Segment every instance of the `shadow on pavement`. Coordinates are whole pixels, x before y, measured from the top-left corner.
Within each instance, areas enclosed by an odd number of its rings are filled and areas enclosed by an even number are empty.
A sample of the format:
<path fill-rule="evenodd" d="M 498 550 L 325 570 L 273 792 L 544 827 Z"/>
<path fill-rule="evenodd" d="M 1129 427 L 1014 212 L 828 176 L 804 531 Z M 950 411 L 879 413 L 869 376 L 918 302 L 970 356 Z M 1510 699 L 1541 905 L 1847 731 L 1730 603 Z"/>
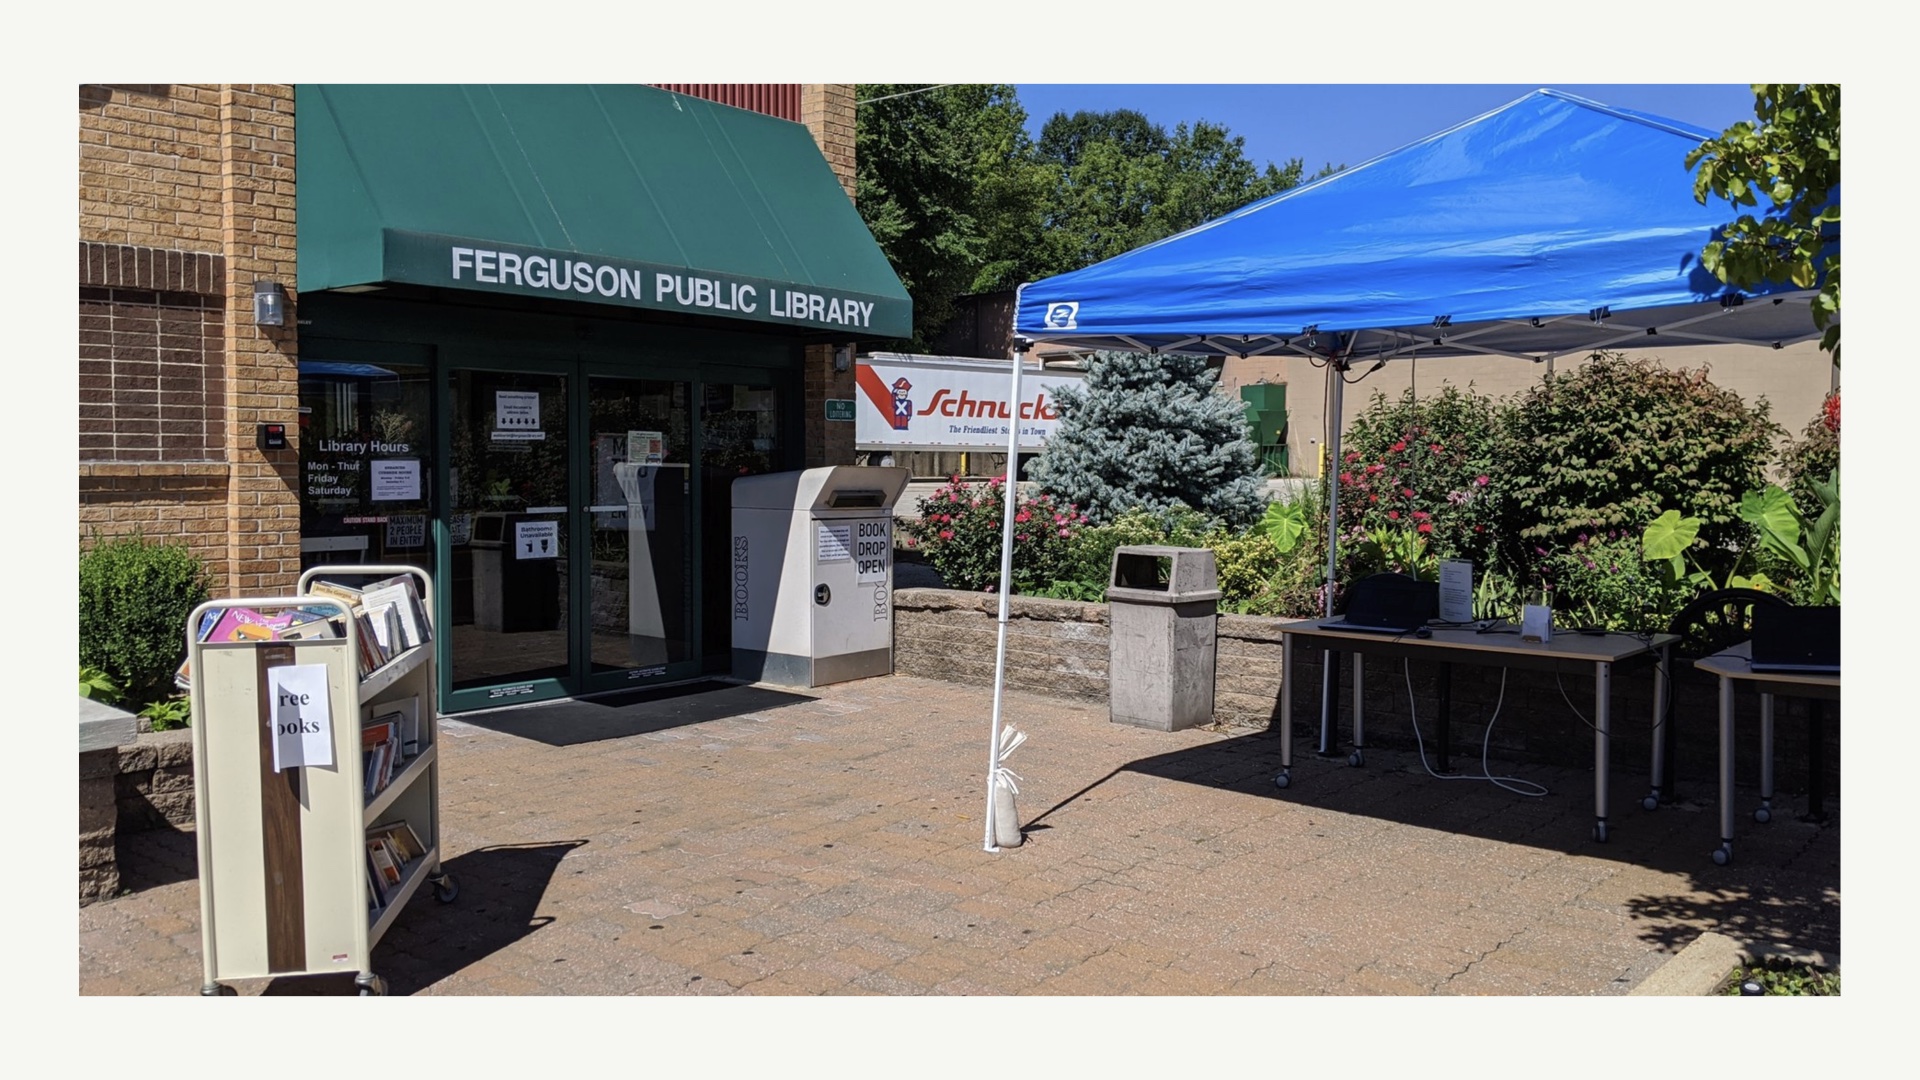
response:
<path fill-rule="evenodd" d="M 1609 792 L 1610 840 L 1600 844 L 1593 839 L 1594 780 L 1592 771 L 1491 760 L 1492 773 L 1547 786 L 1545 797 L 1531 798 L 1486 782 L 1443 780 L 1428 774 L 1417 752 L 1369 749 L 1364 767 L 1349 767 L 1345 757 L 1318 758 L 1305 738 L 1295 743 L 1290 785 L 1277 787 L 1281 745 L 1276 732 L 1260 731 L 1134 761 L 1092 782 L 1025 823 L 1032 829 L 1122 771 L 1287 802 L 1307 808 L 1397 822 L 1408 826 L 1617 862 L 1682 877 L 1691 887 L 1686 894 L 1630 896 L 1623 905 L 1649 921 L 1645 939 L 1671 950 L 1683 946 L 1706 925 L 1756 941 L 1838 953 L 1840 942 L 1840 837 L 1838 814 L 1822 826 L 1795 821 L 1777 797 L 1771 824 L 1754 823 L 1754 792 L 1738 788 L 1734 861 L 1716 867 L 1709 856 L 1719 839 L 1717 792 L 1649 812 L 1640 805 L 1647 781 L 1645 763 L 1613 759 Z M 1483 765 L 1477 753 L 1455 753 L 1452 776 L 1479 775 Z"/>
<path fill-rule="evenodd" d="M 456 714 L 449 720 L 558 747 L 626 737 L 755 713 L 810 702 L 812 698 L 757 686 L 735 685 L 718 680 L 673 687 L 636 691 L 515 708 Z"/>
<path fill-rule="evenodd" d="M 415 896 L 372 950 L 371 967 L 386 982 L 389 995 L 411 995 L 540 931 L 555 920 L 536 911 L 560 860 L 587 841 L 573 840 L 539 844 L 491 846 L 468 852 L 443 863 L 460 890 L 452 903 L 438 903 L 427 890 Z M 353 975 L 276 978 L 261 991 L 262 996 L 325 996 L 357 994 Z"/>
<path fill-rule="evenodd" d="M 116 855 L 122 892 L 135 892 L 184 881 L 196 880 L 198 876 L 198 854 L 195 833 L 171 828 L 155 828 L 118 833 L 116 837 Z"/>

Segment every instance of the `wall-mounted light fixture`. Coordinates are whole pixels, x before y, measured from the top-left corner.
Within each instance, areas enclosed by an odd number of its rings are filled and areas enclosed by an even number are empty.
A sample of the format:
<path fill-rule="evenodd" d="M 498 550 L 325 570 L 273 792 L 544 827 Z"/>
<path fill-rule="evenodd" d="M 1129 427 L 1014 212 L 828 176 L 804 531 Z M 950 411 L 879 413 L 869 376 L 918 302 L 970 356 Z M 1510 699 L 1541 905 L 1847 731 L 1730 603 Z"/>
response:
<path fill-rule="evenodd" d="M 833 357 L 833 369 L 837 372 L 848 372 L 852 366 L 855 346 L 851 344 L 835 346 Z"/>
<path fill-rule="evenodd" d="M 258 326 L 285 326 L 288 300 L 285 290 L 278 282 L 267 280 L 257 280 L 254 284 L 254 320 Z"/>

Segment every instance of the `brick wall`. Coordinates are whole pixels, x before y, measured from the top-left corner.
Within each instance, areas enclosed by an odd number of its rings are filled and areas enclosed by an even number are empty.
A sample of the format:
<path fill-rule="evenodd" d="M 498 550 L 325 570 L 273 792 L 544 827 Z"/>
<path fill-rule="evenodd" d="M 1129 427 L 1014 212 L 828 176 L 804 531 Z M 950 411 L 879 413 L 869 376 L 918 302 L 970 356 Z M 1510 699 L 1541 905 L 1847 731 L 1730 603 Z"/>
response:
<path fill-rule="evenodd" d="M 801 88 L 801 122 L 809 129 L 827 161 L 837 175 L 851 200 L 856 198 L 855 125 L 856 121 L 855 88 L 854 84 L 808 84 Z"/>
<path fill-rule="evenodd" d="M 292 424 L 297 406 L 297 329 L 255 327 L 250 306 L 254 281 L 266 278 L 292 290 L 294 278 L 293 96 L 291 86 L 141 84 L 81 86 L 79 94 L 79 497 L 81 538 L 128 534 L 182 538 L 208 561 L 216 593 L 289 590 L 298 572 L 299 514 L 294 479 L 297 451 L 263 454 L 254 447 L 255 424 L 270 420 Z"/>
<path fill-rule="evenodd" d="M 803 374 L 805 468 L 854 463 L 855 423 L 825 420 L 825 402 L 829 399 L 852 399 L 855 395 L 853 372 L 834 372 L 832 346 L 816 346 L 806 349 Z M 855 87 L 851 84 L 805 84 L 801 89 L 801 120 L 811 133 L 851 200 L 855 198 L 856 176 L 855 139 Z"/>
<path fill-rule="evenodd" d="M 1593 764 L 1593 685 L 1590 676 L 1513 670 L 1503 684 L 1499 668 L 1455 665 L 1450 689 L 1453 767 L 1470 770 L 1477 764 L 1488 718 L 1495 718 L 1489 754 L 1501 761 L 1535 761 L 1574 768 Z M 1009 610 L 1008 690 L 1105 704 L 1108 700 L 1108 631 L 1105 605 L 1014 596 Z M 993 685 L 999 600 L 990 594 L 930 589 L 899 589 L 894 596 L 894 660 L 897 673 L 981 687 Z M 1222 614 L 1216 623 L 1215 723 L 1236 727 L 1265 729 L 1280 716 L 1280 620 Z M 1710 802 L 1717 791 L 1717 683 L 1697 674 L 1680 680 L 1676 702 L 1680 792 Z M 1616 673 L 1611 703 L 1613 775 L 1643 781 L 1650 775 L 1653 678 L 1645 667 Z M 1409 714 L 1407 682 L 1399 662 L 1375 658 L 1363 679 L 1366 746 L 1417 749 Z M 1782 793 L 1807 789 L 1808 702 L 1780 697 L 1776 702 L 1776 781 Z M 1320 653 L 1298 649 L 1292 704 L 1296 755 L 1315 751 L 1319 734 Z M 1758 697 L 1744 692 L 1736 703 L 1737 775 L 1744 786 L 1758 780 Z M 1430 662 L 1412 664 L 1413 703 L 1431 756 L 1438 705 L 1438 667 Z M 1839 792 L 1839 706 L 1826 704 L 1827 791 Z M 1342 664 L 1335 738 L 1343 756 L 1351 744 L 1351 669 Z"/>

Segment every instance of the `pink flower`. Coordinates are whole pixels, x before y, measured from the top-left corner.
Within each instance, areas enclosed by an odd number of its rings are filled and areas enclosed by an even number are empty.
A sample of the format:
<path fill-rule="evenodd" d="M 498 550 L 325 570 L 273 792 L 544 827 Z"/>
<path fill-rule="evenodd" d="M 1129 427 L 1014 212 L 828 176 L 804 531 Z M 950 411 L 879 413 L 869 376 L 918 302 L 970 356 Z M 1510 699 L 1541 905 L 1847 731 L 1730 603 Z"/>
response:
<path fill-rule="evenodd" d="M 1016 541 L 1024 542 L 1030 539 L 1030 535 L 1022 533 L 1023 534 L 1016 534 Z"/>
<path fill-rule="evenodd" d="M 1443 450 L 1442 444 L 1438 443 L 1433 443 L 1430 448 L 1432 453 L 1437 454 L 1441 453 Z"/>
<path fill-rule="evenodd" d="M 1064 538 L 1070 536 L 1070 530 L 1064 527 L 1063 527 L 1058 530 L 1058 535 Z"/>
<path fill-rule="evenodd" d="M 1025 523 L 1031 519 L 1031 513 L 1026 510 L 1021 510 L 1015 514 L 1014 520 L 1018 523 Z"/>
<path fill-rule="evenodd" d="M 1430 533 L 1434 530 L 1432 524 L 1423 522 L 1417 526 L 1417 531 L 1424 534 Z"/>
<path fill-rule="evenodd" d="M 1406 440 L 1400 440 L 1393 444 L 1391 448 L 1392 452 L 1403 452 L 1407 446 Z"/>
<path fill-rule="evenodd" d="M 951 540 L 955 535 L 953 531 L 949 529 L 940 530 L 939 538 L 943 540 Z"/>
<path fill-rule="evenodd" d="M 1346 484 L 1350 484 L 1354 482 L 1354 475 L 1350 472 L 1342 472 L 1339 477 L 1341 483 Z"/>
<path fill-rule="evenodd" d="M 1475 481 L 1476 485 L 1484 487 L 1490 483 L 1490 477 L 1485 474 L 1480 474 Z"/>
<path fill-rule="evenodd" d="M 1389 520 L 1396 521 L 1400 518 L 1400 513 L 1396 510 L 1388 512 L 1387 516 Z"/>

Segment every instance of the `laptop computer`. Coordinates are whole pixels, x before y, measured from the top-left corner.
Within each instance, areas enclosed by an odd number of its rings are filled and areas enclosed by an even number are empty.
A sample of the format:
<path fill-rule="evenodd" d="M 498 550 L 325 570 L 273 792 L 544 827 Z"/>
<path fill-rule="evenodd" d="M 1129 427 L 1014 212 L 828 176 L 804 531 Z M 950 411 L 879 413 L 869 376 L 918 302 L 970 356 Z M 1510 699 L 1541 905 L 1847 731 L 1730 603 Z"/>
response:
<path fill-rule="evenodd" d="M 1840 670 L 1840 608 L 1836 606 L 1796 606 L 1756 605 L 1752 611 L 1752 632 L 1750 642 L 1751 670 L 1759 672 L 1839 674 Z"/>
<path fill-rule="evenodd" d="M 1409 576 L 1395 573 L 1381 573 L 1359 580 L 1350 590 L 1347 611 L 1340 620 L 1320 623 L 1319 629 L 1358 631 L 1389 634 L 1406 634 L 1414 632 L 1436 617 L 1438 610 L 1438 587 L 1436 582 L 1423 582 Z"/>

